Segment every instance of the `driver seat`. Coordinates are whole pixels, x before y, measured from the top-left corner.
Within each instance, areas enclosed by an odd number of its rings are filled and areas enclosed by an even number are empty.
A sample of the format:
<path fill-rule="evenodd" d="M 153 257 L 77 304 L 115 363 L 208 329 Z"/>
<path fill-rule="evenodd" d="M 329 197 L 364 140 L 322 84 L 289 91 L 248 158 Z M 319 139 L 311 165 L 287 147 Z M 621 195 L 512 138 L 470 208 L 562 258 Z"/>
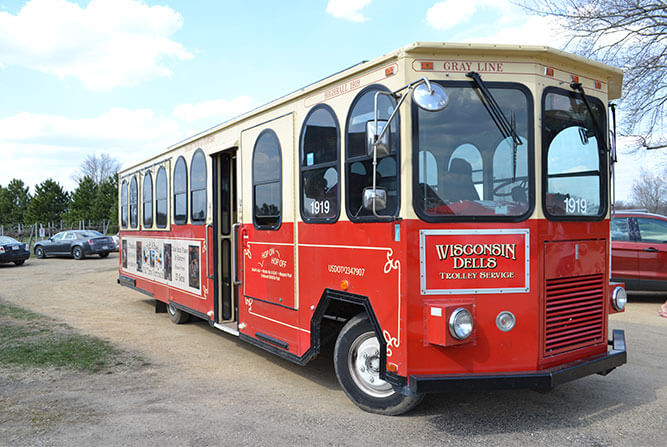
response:
<path fill-rule="evenodd" d="M 459 158 L 455 158 L 451 160 L 449 171 L 443 177 L 443 189 L 445 197 L 449 202 L 453 202 L 465 200 L 475 201 L 480 199 L 472 179 L 472 166 L 466 161 Z"/>

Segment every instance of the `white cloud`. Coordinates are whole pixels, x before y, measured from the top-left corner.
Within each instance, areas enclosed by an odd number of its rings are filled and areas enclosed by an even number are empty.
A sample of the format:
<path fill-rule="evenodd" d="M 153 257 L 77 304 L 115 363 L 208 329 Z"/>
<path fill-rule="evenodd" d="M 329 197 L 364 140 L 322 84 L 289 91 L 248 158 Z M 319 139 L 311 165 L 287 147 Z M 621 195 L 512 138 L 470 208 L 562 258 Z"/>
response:
<path fill-rule="evenodd" d="M 98 116 L 78 119 L 54 115 L 22 113 L 0 120 L 0 158 L 4 164 L 0 174 L 0 184 L 5 185 L 13 178 L 21 179 L 32 188 L 47 178 L 52 178 L 71 191 L 77 186 L 71 178 L 87 155 L 106 153 L 119 160 L 123 166 L 129 166 L 164 151 L 167 147 L 201 131 L 253 108 L 256 102 L 248 97 L 240 97 L 229 100 L 216 100 L 193 104 L 177 105 L 171 114 L 162 117 L 147 109 L 136 109 L 114 108 Z"/>
<path fill-rule="evenodd" d="M 471 0 L 462 2 L 457 0 L 446 0 L 437 3 L 427 10 L 426 16 L 427 22 L 431 27 L 440 30 L 444 30 L 469 20 L 477 11 L 479 2 Z"/>
<path fill-rule="evenodd" d="M 466 23 L 464 37 L 459 36 L 454 39 L 469 42 L 503 44 L 546 45 L 558 48 L 562 47 L 566 42 L 566 38 L 557 20 L 552 18 L 530 15 L 518 5 L 506 0 L 469 0 L 465 2 L 460 2 L 456 0 L 445 0 L 434 4 L 426 13 L 426 21 L 430 27 L 440 30 L 446 30 Z M 495 25 L 489 27 L 490 22 Z"/>
<path fill-rule="evenodd" d="M 220 99 L 193 104 L 185 104 L 179 105 L 173 110 L 173 115 L 180 120 L 190 123 L 194 121 L 208 120 L 215 123 L 219 123 L 250 110 L 256 106 L 252 98 L 245 96 L 241 96 L 229 101 Z"/>
<path fill-rule="evenodd" d="M 480 32 L 476 37 L 467 39 L 464 41 L 473 42 L 503 44 L 544 45 L 556 48 L 562 48 L 567 39 L 557 21 L 549 17 L 528 16 L 524 21 L 517 23 L 509 23 L 491 33 L 484 34 Z"/>
<path fill-rule="evenodd" d="M 73 77 L 79 80 L 89 89 L 103 90 L 122 85 L 133 85 L 145 80 L 160 76 L 170 76 L 171 70 L 162 62 L 168 58 L 186 60 L 194 56 L 182 46 L 169 37 L 184 25 L 182 16 L 167 6 L 149 6 L 139 0 L 93 0 L 84 8 L 67 0 L 29 0 L 16 16 L 0 10 L 0 66 L 19 65 L 63 78 Z"/>
<path fill-rule="evenodd" d="M 366 21 L 369 19 L 363 15 L 360 10 L 367 6 L 372 0 L 329 0 L 327 7 L 326 12 L 337 18 L 340 18 L 358 22 Z"/>

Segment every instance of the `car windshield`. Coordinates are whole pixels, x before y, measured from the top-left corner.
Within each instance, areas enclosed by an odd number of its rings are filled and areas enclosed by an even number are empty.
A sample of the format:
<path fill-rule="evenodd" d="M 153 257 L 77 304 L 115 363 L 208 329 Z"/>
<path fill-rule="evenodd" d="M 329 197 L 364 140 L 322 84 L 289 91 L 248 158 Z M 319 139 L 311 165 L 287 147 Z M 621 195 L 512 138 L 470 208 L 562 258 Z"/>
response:
<path fill-rule="evenodd" d="M 472 82 L 442 82 L 449 97 L 449 105 L 441 112 L 426 112 L 413 105 L 414 153 L 413 204 L 418 215 L 427 221 L 437 221 L 459 216 L 484 217 L 491 219 L 514 219 L 527 213 L 531 206 L 531 168 L 532 152 L 530 96 L 517 84 L 487 83 L 488 88 L 508 121 L 513 123 L 521 144 L 515 146 L 511 138 L 504 136 L 487 109 L 488 104 Z"/>
<path fill-rule="evenodd" d="M 12 238 L 7 236 L 0 236 L 0 244 L 4 245 L 5 244 L 18 244 L 19 242 Z"/>

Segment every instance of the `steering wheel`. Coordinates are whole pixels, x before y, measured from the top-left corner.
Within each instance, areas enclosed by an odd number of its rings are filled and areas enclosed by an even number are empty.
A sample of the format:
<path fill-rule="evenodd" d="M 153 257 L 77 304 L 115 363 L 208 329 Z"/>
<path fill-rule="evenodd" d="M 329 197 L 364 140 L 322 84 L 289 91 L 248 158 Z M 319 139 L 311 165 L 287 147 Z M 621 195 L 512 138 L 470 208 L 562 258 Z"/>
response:
<path fill-rule="evenodd" d="M 509 179 L 503 181 L 493 189 L 493 196 L 502 197 L 512 197 L 512 191 L 506 192 L 498 192 L 503 188 L 517 182 Z M 526 177 L 521 179 L 517 179 L 518 183 L 518 187 L 525 191 L 527 197 L 528 187 L 527 181 Z"/>

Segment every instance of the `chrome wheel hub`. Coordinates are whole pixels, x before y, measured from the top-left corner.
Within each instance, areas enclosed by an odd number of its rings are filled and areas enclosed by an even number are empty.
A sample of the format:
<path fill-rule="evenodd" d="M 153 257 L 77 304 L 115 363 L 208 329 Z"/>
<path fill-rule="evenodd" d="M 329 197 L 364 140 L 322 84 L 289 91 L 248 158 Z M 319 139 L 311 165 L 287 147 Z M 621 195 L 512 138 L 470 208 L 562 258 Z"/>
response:
<path fill-rule="evenodd" d="M 355 340 L 351 347 L 348 358 L 348 366 L 352 377 L 357 386 L 366 393 L 377 398 L 384 398 L 392 395 L 394 391 L 391 385 L 379 377 L 380 369 L 380 346 L 378 341 L 373 332 L 368 332 L 363 334 Z"/>

